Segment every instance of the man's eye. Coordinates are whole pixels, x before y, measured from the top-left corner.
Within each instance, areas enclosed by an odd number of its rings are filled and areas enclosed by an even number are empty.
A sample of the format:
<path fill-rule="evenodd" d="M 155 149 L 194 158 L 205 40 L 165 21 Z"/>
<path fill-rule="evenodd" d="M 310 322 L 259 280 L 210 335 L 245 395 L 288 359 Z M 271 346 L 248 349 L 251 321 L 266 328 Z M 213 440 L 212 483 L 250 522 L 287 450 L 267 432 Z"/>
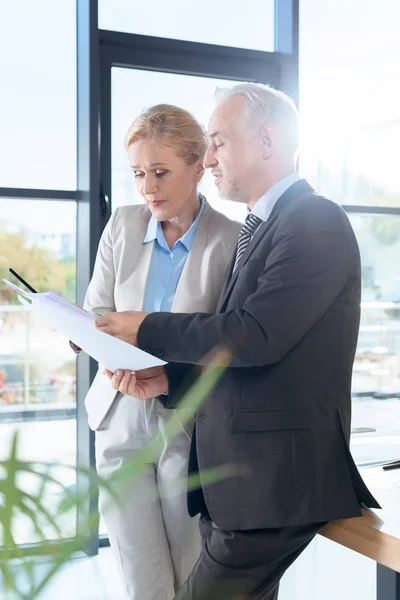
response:
<path fill-rule="evenodd" d="M 220 144 L 215 144 L 215 148 L 217 148 L 217 149 L 223 146 L 225 144 L 223 143 L 218 143 Z"/>

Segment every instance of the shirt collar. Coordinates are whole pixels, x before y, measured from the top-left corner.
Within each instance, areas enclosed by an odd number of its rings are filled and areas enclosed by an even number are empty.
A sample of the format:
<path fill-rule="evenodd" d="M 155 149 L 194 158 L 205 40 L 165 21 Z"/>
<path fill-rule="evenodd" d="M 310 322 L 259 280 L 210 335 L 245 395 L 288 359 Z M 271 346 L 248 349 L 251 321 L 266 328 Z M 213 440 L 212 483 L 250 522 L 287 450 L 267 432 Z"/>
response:
<path fill-rule="evenodd" d="M 162 229 L 161 222 L 157 220 L 152 216 L 150 219 L 147 229 L 146 235 L 144 239 L 144 243 L 150 242 L 156 240 L 165 250 L 170 251 Z M 189 229 L 174 245 L 174 247 L 179 243 L 183 244 L 187 251 L 189 252 L 193 244 L 194 239 L 196 235 L 199 222 L 204 210 L 204 203 L 205 205 L 204 197 L 200 195 L 199 197 L 201 203 L 199 213 Z"/>
<path fill-rule="evenodd" d="M 296 172 L 282 179 L 269 188 L 260 198 L 256 203 L 251 212 L 262 220 L 267 221 L 278 199 L 295 183 L 299 181 L 300 177 L 297 172 Z"/>
<path fill-rule="evenodd" d="M 158 236 L 158 227 L 159 223 L 152 215 L 149 221 L 146 233 L 144 240 L 144 243 L 150 242 L 155 240 Z"/>

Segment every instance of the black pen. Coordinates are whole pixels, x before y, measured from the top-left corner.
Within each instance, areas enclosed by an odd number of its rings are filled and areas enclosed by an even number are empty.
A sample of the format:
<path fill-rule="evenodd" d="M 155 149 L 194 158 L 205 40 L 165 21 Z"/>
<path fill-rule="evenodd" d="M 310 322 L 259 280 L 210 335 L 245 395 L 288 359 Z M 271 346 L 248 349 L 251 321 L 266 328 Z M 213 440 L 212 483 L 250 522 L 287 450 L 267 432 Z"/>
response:
<path fill-rule="evenodd" d="M 10 272 L 24 285 L 32 292 L 34 293 L 38 293 L 35 289 L 26 282 L 14 269 L 10 268 L 9 267 L 9 272 Z"/>
<path fill-rule="evenodd" d="M 388 463 L 382 466 L 383 470 L 390 470 L 399 469 L 400 467 L 400 460 L 398 460 Z"/>

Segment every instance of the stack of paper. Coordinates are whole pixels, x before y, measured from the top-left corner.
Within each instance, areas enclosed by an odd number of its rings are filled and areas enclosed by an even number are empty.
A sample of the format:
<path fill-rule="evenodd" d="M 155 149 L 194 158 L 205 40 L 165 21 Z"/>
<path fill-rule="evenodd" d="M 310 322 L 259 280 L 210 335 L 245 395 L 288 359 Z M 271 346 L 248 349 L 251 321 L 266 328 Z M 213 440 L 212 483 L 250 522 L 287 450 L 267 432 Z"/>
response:
<path fill-rule="evenodd" d="M 165 364 L 165 362 L 125 342 L 98 330 L 95 326 L 95 316 L 63 299 L 52 292 L 38 293 L 26 292 L 6 279 L 2 279 L 5 283 L 17 292 L 20 302 L 30 306 L 31 310 L 38 314 L 53 327 L 62 333 L 70 340 L 105 367 L 114 372 L 118 369 L 127 369 L 134 371 Z"/>

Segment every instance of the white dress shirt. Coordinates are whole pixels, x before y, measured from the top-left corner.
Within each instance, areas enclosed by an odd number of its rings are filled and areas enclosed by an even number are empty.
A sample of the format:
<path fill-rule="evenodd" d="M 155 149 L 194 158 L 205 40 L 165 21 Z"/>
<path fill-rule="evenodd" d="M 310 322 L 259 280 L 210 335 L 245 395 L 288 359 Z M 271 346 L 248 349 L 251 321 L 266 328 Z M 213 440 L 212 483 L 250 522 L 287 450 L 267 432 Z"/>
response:
<path fill-rule="evenodd" d="M 256 203 L 251 212 L 265 222 L 267 221 L 276 203 L 283 194 L 295 183 L 301 179 L 297 172 L 294 173 L 280 180 L 267 190 L 259 199 Z"/>

